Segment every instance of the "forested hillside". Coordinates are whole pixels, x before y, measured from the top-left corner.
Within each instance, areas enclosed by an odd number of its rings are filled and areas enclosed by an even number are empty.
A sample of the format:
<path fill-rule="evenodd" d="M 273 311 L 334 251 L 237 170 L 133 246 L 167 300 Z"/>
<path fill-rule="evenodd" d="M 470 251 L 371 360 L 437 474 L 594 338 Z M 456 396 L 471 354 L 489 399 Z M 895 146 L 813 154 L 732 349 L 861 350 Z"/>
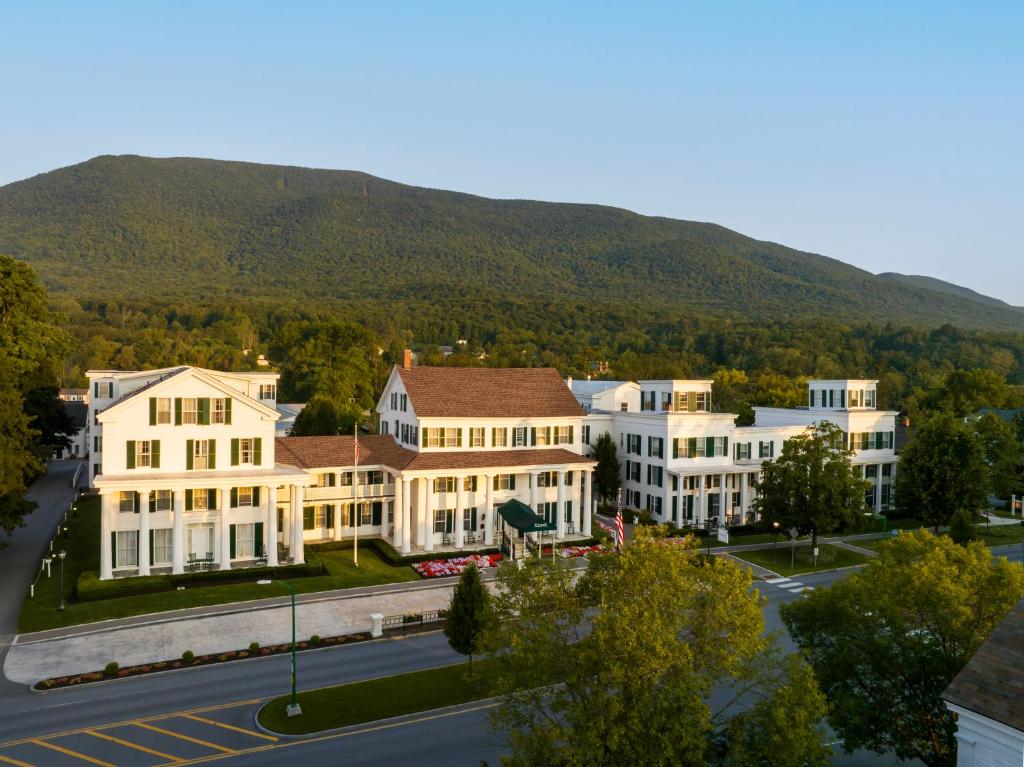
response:
<path fill-rule="evenodd" d="M 885 279 L 835 260 L 752 239 L 713 224 L 646 217 L 612 207 L 491 199 L 402 185 L 360 173 L 181 158 L 156 159 L 133 156 L 104 156 L 0 188 L 0 250 L 32 264 L 51 293 L 66 293 L 78 299 L 144 301 L 154 298 L 190 302 L 228 294 L 256 298 L 315 300 L 330 306 L 353 301 L 393 301 L 399 311 L 419 302 L 450 308 L 485 303 L 490 314 L 514 327 L 519 311 L 541 311 L 544 302 L 635 311 L 639 305 L 674 316 L 711 316 L 745 320 L 815 319 L 938 326 L 948 322 L 985 329 L 1024 330 L 1024 313 L 963 296 Z"/>

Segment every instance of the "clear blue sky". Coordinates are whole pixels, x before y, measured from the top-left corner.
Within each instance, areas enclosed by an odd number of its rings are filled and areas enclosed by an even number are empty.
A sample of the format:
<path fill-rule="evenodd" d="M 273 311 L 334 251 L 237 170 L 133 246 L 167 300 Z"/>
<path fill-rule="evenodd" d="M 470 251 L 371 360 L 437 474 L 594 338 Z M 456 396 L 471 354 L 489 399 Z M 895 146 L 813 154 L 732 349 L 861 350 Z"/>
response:
<path fill-rule="evenodd" d="M 416 3 L 212 2 L 0 2 L 0 184 L 106 153 L 197 156 L 360 170 L 404 182 L 494 196 L 605 203 L 652 214 L 719 223 L 750 235 L 833 256 L 873 271 L 933 274 L 1024 306 L 1024 2 L 690 3 L 420 2 Z"/>

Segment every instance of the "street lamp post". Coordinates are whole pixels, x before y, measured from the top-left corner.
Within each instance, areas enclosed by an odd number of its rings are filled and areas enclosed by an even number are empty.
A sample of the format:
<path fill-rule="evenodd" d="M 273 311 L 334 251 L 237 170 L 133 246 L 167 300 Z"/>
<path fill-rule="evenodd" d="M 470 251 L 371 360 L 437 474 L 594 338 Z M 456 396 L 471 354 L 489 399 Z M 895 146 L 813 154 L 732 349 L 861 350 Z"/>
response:
<path fill-rule="evenodd" d="M 296 654 L 297 649 L 296 640 L 296 591 L 294 585 L 286 581 L 273 581 L 269 579 L 257 580 L 257 585 L 269 585 L 275 582 L 286 587 L 291 592 L 291 623 L 292 629 L 291 652 L 291 701 L 286 710 L 287 716 L 291 717 L 303 713 L 297 701 L 297 677 Z"/>
<path fill-rule="evenodd" d="M 773 561 L 777 562 L 777 537 L 780 524 L 777 520 L 772 522 L 773 534 Z"/>
<path fill-rule="evenodd" d="M 60 601 L 58 610 L 62 612 L 65 608 L 64 597 L 64 562 L 66 555 L 66 551 L 62 549 L 58 552 L 58 557 L 60 561 Z"/>

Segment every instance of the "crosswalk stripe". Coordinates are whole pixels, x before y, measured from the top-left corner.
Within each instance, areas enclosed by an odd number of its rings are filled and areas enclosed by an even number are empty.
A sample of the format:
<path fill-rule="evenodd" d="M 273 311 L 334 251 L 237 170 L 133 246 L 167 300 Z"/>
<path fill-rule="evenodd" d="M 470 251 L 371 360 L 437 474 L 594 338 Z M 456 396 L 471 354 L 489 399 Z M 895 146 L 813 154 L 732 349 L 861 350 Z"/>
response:
<path fill-rule="evenodd" d="M 16 759 L 12 757 L 8 757 L 0 754 L 0 762 L 13 765 L 16 767 L 35 767 L 32 764 Z"/>
<path fill-rule="evenodd" d="M 765 583 L 776 585 L 786 583 L 791 580 L 788 578 L 780 577 L 778 578 L 766 579 Z"/>
<path fill-rule="evenodd" d="M 141 745 L 104 733 L 91 730 L 83 730 L 84 733 L 92 736 L 112 742 L 168 760 L 172 762 L 179 762 L 184 760 L 180 757 L 175 756 Z"/>
<path fill-rule="evenodd" d="M 223 728 L 229 730 L 260 738 L 271 741 L 278 741 L 276 737 L 228 724 L 209 719 L 191 714 L 185 714 L 184 717 L 195 721 Z"/>
<path fill-rule="evenodd" d="M 788 590 L 792 593 L 799 593 L 810 590 L 814 590 L 814 587 L 806 586 L 799 586 L 801 587 Z"/>
<path fill-rule="evenodd" d="M 173 737 L 191 742 L 226 753 L 236 753 L 236 750 L 229 748 L 197 738 L 168 730 L 142 721 L 133 723 L 137 726 Z"/>
<path fill-rule="evenodd" d="M 92 763 L 101 767 L 116 767 L 115 765 L 58 745 L 53 743 L 37 739 L 29 740 L 30 743 L 49 749 Z"/>

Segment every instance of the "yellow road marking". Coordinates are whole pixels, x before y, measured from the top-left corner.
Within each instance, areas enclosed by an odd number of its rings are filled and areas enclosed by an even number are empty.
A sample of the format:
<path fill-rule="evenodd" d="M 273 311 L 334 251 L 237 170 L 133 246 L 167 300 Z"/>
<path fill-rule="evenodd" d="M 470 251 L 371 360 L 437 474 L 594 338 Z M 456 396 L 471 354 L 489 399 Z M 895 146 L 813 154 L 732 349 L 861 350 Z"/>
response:
<path fill-rule="evenodd" d="M 35 766 L 28 763 L 11 757 L 7 757 L 1 754 L 0 755 L 0 762 L 8 764 L 15 765 L 15 767 L 33 767 Z"/>
<path fill-rule="evenodd" d="M 83 730 L 83 733 L 112 742 L 175 762 L 181 762 L 182 758 L 149 748 L 105 733 L 92 730 Z"/>
<path fill-rule="evenodd" d="M 184 714 L 183 717 L 199 722 L 223 728 L 229 730 L 253 736 L 267 740 L 276 742 L 278 738 L 265 734 L 206 718 L 190 714 Z"/>
<path fill-rule="evenodd" d="M 62 753 L 97 765 L 100 767 L 116 767 L 115 765 L 78 752 L 52 743 L 37 739 L 32 739 L 30 743 Z"/>
<path fill-rule="evenodd" d="M 134 724 L 139 727 L 145 728 L 160 733 L 191 742 L 229 754 L 237 753 L 237 750 L 225 747 L 214 743 L 190 736 L 175 732 L 140 721 L 134 722 Z"/>

